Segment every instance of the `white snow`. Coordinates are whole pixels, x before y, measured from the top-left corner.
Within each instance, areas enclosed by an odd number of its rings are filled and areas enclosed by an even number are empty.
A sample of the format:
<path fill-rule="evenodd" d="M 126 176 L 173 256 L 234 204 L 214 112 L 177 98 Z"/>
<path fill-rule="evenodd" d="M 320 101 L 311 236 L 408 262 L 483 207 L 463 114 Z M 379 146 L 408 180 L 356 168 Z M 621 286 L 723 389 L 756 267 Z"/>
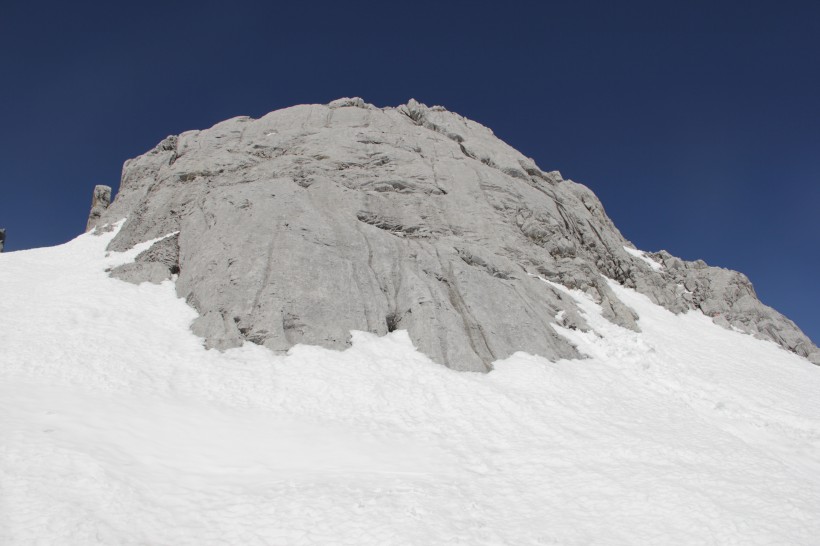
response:
<path fill-rule="evenodd" d="M 419 544 L 818 544 L 820 519 L 820 369 L 772 344 L 720 328 L 701 314 L 674 315 L 612 282 L 614 292 L 640 314 L 640 334 L 609 324 L 587 295 L 549 283 L 543 289 L 561 291 L 578 302 L 594 332 L 556 328 L 591 358 L 556 362 L 520 353 L 499 362 L 487 375 L 452 372 L 415 351 L 404 331 L 381 337 L 355 332 L 353 347 L 343 353 L 299 345 L 283 357 L 251 344 L 225 352 L 206 351 L 187 327 L 196 313 L 175 295 L 173 283 L 132 285 L 107 277 L 104 269 L 136 255 L 104 254 L 110 235 L 84 235 L 61 247 L 0 254 L 0 543 L 12 545 L 243 544 Z"/>
<path fill-rule="evenodd" d="M 654 270 L 658 271 L 663 269 L 663 265 L 652 259 L 646 256 L 644 251 L 639 250 L 624 246 L 624 250 L 629 254 L 639 259 L 648 265 Z"/>

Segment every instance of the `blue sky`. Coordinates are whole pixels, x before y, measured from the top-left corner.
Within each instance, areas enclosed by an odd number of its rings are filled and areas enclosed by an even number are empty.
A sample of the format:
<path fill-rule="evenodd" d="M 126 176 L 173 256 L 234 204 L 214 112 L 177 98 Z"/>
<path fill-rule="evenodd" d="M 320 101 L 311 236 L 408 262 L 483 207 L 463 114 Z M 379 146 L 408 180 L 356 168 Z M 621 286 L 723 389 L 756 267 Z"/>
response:
<path fill-rule="evenodd" d="M 666 249 L 676 255 L 742 271 L 751 278 L 761 299 L 796 321 L 816 341 L 820 340 L 820 228 L 820 3 L 812 2 L 298 2 L 174 2 L 41 3 L 5 1 L 0 18 L 0 226 L 8 229 L 8 251 L 65 242 L 83 230 L 94 184 L 117 186 L 122 162 L 149 149 L 166 135 L 207 126 L 235 115 L 258 115 L 297 103 L 324 102 L 343 96 L 359 96 L 379 106 L 400 104 L 412 97 L 428 104 L 440 104 L 484 124 L 541 166 L 592 187 L 623 234 L 645 250 Z"/>

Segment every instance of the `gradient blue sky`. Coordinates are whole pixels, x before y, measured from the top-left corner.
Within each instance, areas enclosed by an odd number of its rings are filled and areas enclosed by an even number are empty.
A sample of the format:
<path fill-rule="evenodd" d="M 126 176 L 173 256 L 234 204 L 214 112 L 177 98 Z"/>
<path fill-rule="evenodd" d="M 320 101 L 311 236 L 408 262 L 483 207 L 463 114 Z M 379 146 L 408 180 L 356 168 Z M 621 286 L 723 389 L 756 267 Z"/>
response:
<path fill-rule="evenodd" d="M 761 299 L 791 317 L 816 341 L 820 341 L 820 228 L 820 2 L 513 2 L 145 2 L 5 2 L 0 13 L 0 226 L 8 229 L 7 251 L 65 242 L 83 230 L 94 184 L 118 185 L 122 161 L 146 151 L 167 135 L 205 126 L 236 115 L 255 116 L 297 103 L 324 102 L 343 96 L 359 96 L 379 106 L 400 104 L 412 97 L 431 105 L 438 103 L 484 124 L 547 170 L 555 170 L 594 189 L 623 234 L 644 250 L 666 249 L 677 255 L 743 271 L 752 279 Z"/>

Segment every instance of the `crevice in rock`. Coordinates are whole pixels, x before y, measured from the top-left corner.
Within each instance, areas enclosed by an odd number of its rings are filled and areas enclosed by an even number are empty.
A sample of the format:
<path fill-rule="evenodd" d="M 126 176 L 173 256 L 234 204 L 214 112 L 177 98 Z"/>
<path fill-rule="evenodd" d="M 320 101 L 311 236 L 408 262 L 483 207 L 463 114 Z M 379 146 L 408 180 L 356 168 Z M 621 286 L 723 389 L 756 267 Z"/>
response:
<path fill-rule="evenodd" d="M 361 187 L 364 189 L 379 192 L 389 192 L 407 194 L 438 195 L 447 195 L 445 190 L 435 185 L 420 183 L 410 180 L 374 180 L 363 183 Z"/>
<path fill-rule="evenodd" d="M 398 326 L 400 321 L 400 317 L 398 317 L 397 313 L 394 312 L 387 315 L 385 321 L 386 319 L 386 324 L 388 333 L 393 332 L 398 329 Z"/>
<path fill-rule="evenodd" d="M 512 278 L 510 274 L 488 263 L 482 258 L 473 254 L 466 250 L 462 249 L 456 249 L 458 256 L 467 264 L 482 270 L 494 277 L 506 280 L 508 280 Z"/>
<path fill-rule="evenodd" d="M 475 155 L 471 152 L 461 143 L 459 143 L 459 146 L 463 154 L 467 157 L 475 160 L 477 159 Z"/>
<path fill-rule="evenodd" d="M 480 325 L 475 319 L 469 311 L 468 307 L 457 287 L 452 264 L 450 264 L 448 275 L 450 281 L 445 283 L 449 300 L 451 305 L 461 318 L 470 346 L 473 351 L 483 362 L 487 370 L 492 370 L 492 364 L 497 358 L 490 348 L 483 330 Z"/>
<path fill-rule="evenodd" d="M 528 177 L 524 172 L 513 168 L 507 167 L 501 169 L 501 172 L 511 177 L 527 181 Z"/>
<path fill-rule="evenodd" d="M 381 215 L 365 212 L 359 212 L 357 215 L 358 220 L 360 221 L 401 237 L 418 236 L 423 236 L 422 226 L 411 226 L 405 225 L 398 221 Z"/>

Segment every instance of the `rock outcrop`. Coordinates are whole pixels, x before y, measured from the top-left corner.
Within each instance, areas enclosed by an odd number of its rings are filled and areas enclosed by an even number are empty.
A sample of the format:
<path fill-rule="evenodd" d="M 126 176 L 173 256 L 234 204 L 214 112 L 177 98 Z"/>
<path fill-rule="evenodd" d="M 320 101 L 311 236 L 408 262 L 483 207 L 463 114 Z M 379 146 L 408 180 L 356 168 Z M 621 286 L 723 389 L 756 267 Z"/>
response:
<path fill-rule="evenodd" d="M 304 105 L 273 112 L 259 119 L 237 117 L 206 129 L 168 137 L 146 154 L 126 162 L 119 193 L 111 206 L 89 219 L 89 228 L 128 218 L 109 248 L 123 251 L 140 242 L 174 233 L 113 274 L 131 282 L 157 281 L 177 274 L 176 289 L 201 315 L 191 328 L 211 347 L 225 349 L 249 341 L 281 352 L 300 342 L 341 349 L 349 343 L 351 329 L 382 333 L 405 328 L 418 348 L 438 362 L 459 370 L 487 371 L 493 361 L 520 350 L 554 359 L 579 357 L 578 351 L 549 325 L 559 322 L 568 328 L 588 328 L 573 302 L 541 280 L 546 279 L 588 292 L 601 303 L 609 320 L 637 331 L 639 318 L 608 287 L 606 277 L 635 289 L 675 312 L 698 308 L 721 323 L 775 342 L 820 364 L 820 352 L 792 322 L 758 301 L 747 278 L 738 273 L 676 258 L 666 253 L 642 254 L 619 233 L 590 189 L 541 168 L 494 136 L 488 128 L 439 107 L 428 107 L 413 100 L 396 108 L 377 108 L 358 99 L 341 99 L 326 105 Z"/>
<path fill-rule="evenodd" d="M 104 185 L 96 185 L 93 192 L 91 208 L 87 223 L 86 231 L 89 231 L 96 226 L 101 216 L 109 206 L 111 201 L 112 189 L 111 187 Z"/>
<path fill-rule="evenodd" d="M 130 282 L 137 283 L 146 282 L 159 283 L 170 278 L 179 273 L 179 255 L 178 234 L 174 234 L 154 243 L 149 249 L 139 254 L 133 262 L 116 267 L 110 272 L 113 277 Z"/>
<path fill-rule="evenodd" d="M 0 228 L 0 252 L 3 252 L 5 243 L 6 236 L 6 232 L 5 228 Z"/>

